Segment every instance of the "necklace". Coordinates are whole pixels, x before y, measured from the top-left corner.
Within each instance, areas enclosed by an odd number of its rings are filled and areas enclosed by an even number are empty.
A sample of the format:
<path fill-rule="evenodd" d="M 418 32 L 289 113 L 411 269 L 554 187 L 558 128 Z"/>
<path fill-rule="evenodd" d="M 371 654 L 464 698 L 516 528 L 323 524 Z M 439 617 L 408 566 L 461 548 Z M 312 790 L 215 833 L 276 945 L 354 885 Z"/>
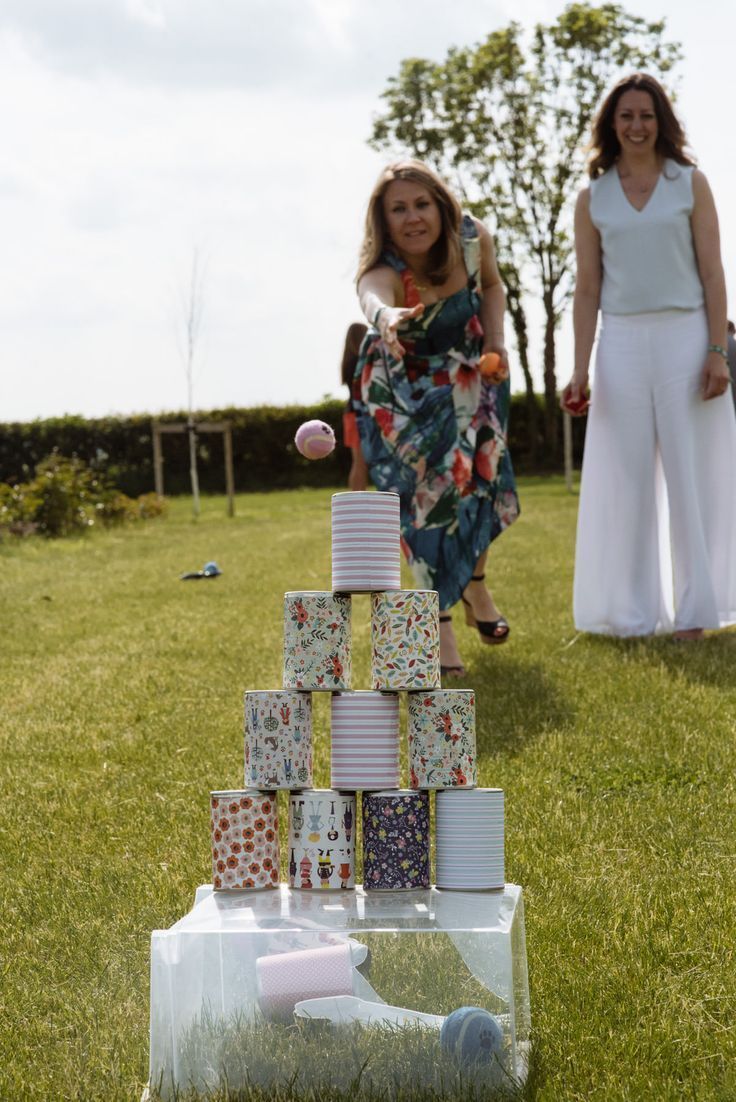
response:
<path fill-rule="evenodd" d="M 636 182 L 629 177 L 624 177 L 623 182 L 626 190 L 638 195 L 643 195 L 651 191 L 656 184 L 658 177 L 658 175 L 649 181 Z"/>
<path fill-rule="evenodd" d="M 636 195 L 642 196 L 647 194 L 655 187 L 661 173 L 661 169 L 658 164 L 654 170 L 650 169 L 638 175 L 634 175 L 630 169 L 621 170 L 621 166 L 618 166 L 618 173 L 620 181 L 626 192 Z"/>

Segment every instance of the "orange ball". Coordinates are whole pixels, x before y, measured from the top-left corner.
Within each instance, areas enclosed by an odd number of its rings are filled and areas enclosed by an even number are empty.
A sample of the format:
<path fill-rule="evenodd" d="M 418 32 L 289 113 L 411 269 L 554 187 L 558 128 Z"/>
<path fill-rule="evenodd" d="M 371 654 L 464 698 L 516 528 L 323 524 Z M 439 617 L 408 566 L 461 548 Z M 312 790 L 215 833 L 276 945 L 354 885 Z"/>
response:
<path fill-rule="evenodd" d="M 479 369 L 482 376 L 487 379 L 497 377 L 501 360 L 499 355 L 495 352 L 487 352 L 482 355 L 479 360 Z"/>

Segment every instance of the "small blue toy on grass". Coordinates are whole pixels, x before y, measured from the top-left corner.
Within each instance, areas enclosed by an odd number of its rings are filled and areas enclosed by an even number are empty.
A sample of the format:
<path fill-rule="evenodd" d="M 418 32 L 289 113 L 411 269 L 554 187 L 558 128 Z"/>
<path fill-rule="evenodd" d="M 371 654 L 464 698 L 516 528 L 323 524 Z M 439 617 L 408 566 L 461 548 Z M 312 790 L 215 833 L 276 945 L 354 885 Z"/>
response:
<path fill-rule="evenodd" d="M 500 1060 L 503 1047 L 503 1031 L 497 1019 L 487 1010 L 477 1007 L 461 1007 L 450 1013 L 442 1025 L 440 1033 L 440 1043 L 443 1051 L 455 1057 L 464 1063 L 472 1063 L 476 1062 L 489 1063 L 495 1058 Z"/>
<path fill-rule="evenodd" d="M 222 574 L 222 572 L 215 561 L 210 561 L 206 563 L 201 571 L 191 572 L 180 575 L 180 580 L 194 580 L 202 578 L 207 578 L 216 577 Z"/>

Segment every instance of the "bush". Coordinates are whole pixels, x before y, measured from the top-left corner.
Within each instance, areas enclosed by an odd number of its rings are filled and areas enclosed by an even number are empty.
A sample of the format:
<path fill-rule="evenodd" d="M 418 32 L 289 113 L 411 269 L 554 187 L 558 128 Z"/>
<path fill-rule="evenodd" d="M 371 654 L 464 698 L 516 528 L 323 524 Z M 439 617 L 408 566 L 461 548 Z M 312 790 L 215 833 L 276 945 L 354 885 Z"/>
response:
<path fill-rule="evenodd" d="M 37 530 L 33 518 L 39 500 L 30 491 L 30 487 L 22 484 L 10 485 L 6 483 L 0 483 L 0 532 L 6 532 L 12 535 L 21 536 L 28 535 Z"/>
<path fill-rule="evenodd" d="M 284 488 L 345 485 L 350 464 L 350 451 L 342 445 L 342 414 L 345 407 L 340 400 L 327 400 L 312 406 L 229 408 L 195 412 L 195 422 L 228 420 L 232 427 L 235 492 L 259 491 Z M 88 420 L 75 416 L 30 422 L 0 425 L 0 481 L 11 483 L 30 481 L 38 464 L 54 449 L 65 455 L 74 454 L 96 471 L 104 471 L 106 479 L 132 498 L 150 494 L 154 489 L 152 418 L 147 414 L 127 417 Z M 562 430 L 558 455 L 545 457 L 542 441 L 543 398 L 537 395 L 536 408 L 530 408 L 525 394 L 512 395 L 509 423 L 509 446 L 516 473 L 535 473 L 562 470 Z M 187 434 L 167 434 L 162 438 L 165 493 L 170 496 L 191 493 Z M 224 493 L 225 485 L 223 434 L 199 434 L 197 440 L 198 476 L 202 493 Z M 338 443 L 333 453 L 321 461 L 309 461 L 298 453 L 292 439 L 301 422 L 313 419 L 323 420 L 334 429 Z M 584 418 L 573 422 L 573 443 L 576 464 L 580 462 L 585 429 Z M 158 419 L 162 424 L 187 423 L 186 412 L 164 414 Z M 535 420 L 533 449 L 527 422 Z"/>
<path fill-rule="evenodd" d="M 90 467 L 76 455 L 69 459 L 55 450 L 37 465 L 34 479 L 28 483 L 0 484 L 0 530 L 12 535 L 28 535 L 35 532 L 50 537 L 60 537 L 84 531 L 99 523 L 107 527 L 162 514 L 163 506 L 152 494 L 136 502 L 109 483 L 108 479 Z"/>

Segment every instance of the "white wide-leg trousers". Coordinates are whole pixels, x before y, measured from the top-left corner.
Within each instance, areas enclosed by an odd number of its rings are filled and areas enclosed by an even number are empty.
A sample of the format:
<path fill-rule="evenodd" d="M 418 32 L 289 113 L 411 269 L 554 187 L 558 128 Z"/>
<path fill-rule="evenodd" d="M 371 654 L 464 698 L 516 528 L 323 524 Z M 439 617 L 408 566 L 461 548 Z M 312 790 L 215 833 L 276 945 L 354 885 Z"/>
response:
<path fill-rule="evenodd" d="M 709 338 L 705 310 L 663 312 L 628 316 L 604 315 L 598 345 L 584 452 L 577 531 L 574 589 L 574 618 L 578 630 L 622 636 L 633 636 L 693 628 L 715 628 L 736 622 L 736 420 L 731 392 L 706 402 L 702 400 L 702 374 Z"/>

